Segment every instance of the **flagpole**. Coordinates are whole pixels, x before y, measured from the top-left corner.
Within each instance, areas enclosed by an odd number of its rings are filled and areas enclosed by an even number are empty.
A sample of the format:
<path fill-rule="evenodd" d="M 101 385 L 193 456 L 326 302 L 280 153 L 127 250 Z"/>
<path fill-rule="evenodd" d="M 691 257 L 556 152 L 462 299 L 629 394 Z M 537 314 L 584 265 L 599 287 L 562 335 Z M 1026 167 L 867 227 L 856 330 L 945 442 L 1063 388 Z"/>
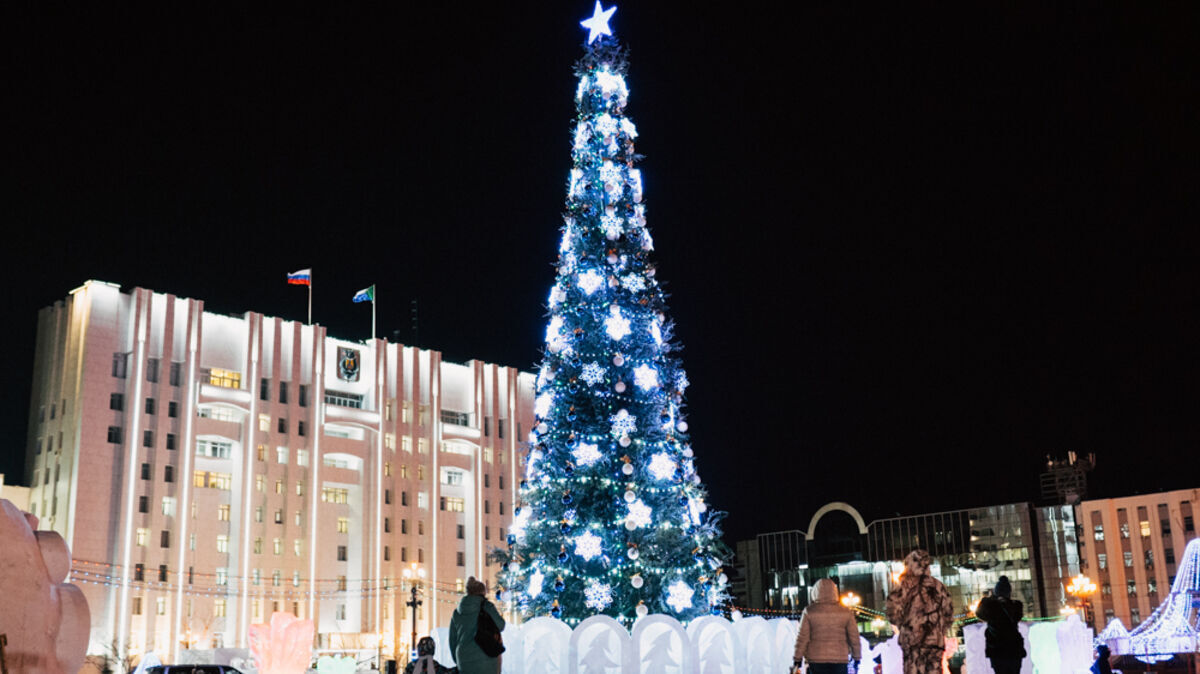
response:
<path fill-rule="evenodd" d="M 308 326 L 312 324 L 311 316 L 312 312 L 312 282 L 310 277 L 310 281 L 308 285 L 308 313 L 307 319 Z"/>
<path fill-rule="evenodd" d="M 373 296 L 371 301 L 372 307 L 372 341 L 374 341 L 376 333 L 376 301 L 373 292 Z"/>

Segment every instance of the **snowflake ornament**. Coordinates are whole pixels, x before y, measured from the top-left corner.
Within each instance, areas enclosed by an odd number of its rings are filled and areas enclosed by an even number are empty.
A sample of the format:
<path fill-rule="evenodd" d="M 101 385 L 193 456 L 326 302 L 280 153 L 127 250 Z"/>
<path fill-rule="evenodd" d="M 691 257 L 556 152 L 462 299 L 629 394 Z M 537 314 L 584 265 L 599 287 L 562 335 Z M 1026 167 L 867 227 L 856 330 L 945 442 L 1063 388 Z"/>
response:
<path fill-rule="evenodd" d="M 585 148 L 590 138 L 590 133 L 586 124 L 581 123 L 577 126 L 574 137 L 574 149 L 581 150 Z"/>
<path fill-rule="evenodd" d="M 650 391 L 658 386 L 658 371 L 654 368 L 646 364 L 643 364 L 634 369 L 634 375 L 635 383 L 644 391 Z"/>
<path fill-rule="evenodd" d="M 535 416 L 539 418 L 546 418 L 549 414 L 550 409 L 553 403 L 553 395 L 550 393 L 543 393 L 536 398 L 534 408 Z"/>
<path fill-rule="evenodd" d="M 636 500 L 628 504 L 626 522 L 632 522 L 636 528 L 650 525 L 652 516 L 652 509 L 640 499 Z"/>
<path fill-rule="evenodd" d="M 679 613 L 688 608 L 692 607 L 692 598 L 694 591 L 686 582 L 681 579 L 675 581 L 668 589 L 668 596 L 666 603 L 674 610 Z"/>
<path fill-rule="evenodd" d="M 623 231 L 623 219 L 619 217 L 611 215 L 606 215 L 601 218 L 601 226 L 604 231 L 607 238 L 611 240 L 617 239 Z"/>
<path fill-rule="evenodd" d="M 627 118 L 623 118 L 620 123 L 621 129 L 628 137 L 632 139 L 637 137 L 637 131 L 635 125 Z"/>
<path fill-rule="evenodd" d="M 581 467 L 591 466 L 603 456 L 598 450 L 598 445 L 590 443 L 579 443 L 576 449 L 572 451 L 576 464 Z"/>
<path fill-rule="evenodd" d="M 574 539 L 575 547 L 575 553 L 585 560 L 590 560 L 601 554 L 602 548 L 602 542 L 601 538 L 589 532 L 585 532 Z"/>
<path fill-rule="evenodd" d="M 593 269 L 590 269 L 578 275 L 577 282 L 581 289 L 589 296 L 604 283 L 604 277 Z"/>
<path fill-rule="evenodd" d="M 667 480 L 674 476 L 677 469 L 677 464 L 665 453 L 661 452 L 654 455 L 651 459 L 648 469 L 653 476 L 659 480 Z"/>
<path fill-rule="evenodd" d="M 630 273 L 621 278 L 622 285 L 628 290 L 632 292 L 641 292 L 647 287 L 644 278 L 640 275 Z"/>
<path fill-rule="evenodd" d="M 590 386 L 594 386 L 598 383 L 603 380 L 608 370 L 596 362 L 590 362 L 583 366 L 580 378 Z"/>
<path fill-rule="evenodd" d="M 606 330 L 607 334 L 615 341 L 619 341 L 623 338 L 631 333 L 630 323 L 629 319 L 624 318 L 617 306 L 613 304 L 610 317 L 605 320 Z"/>
<path fill-rule="evenodd" d="M 626 409 L 621 409 L 609 419 L 612 425 L 612 434 L 618 436 L 629 435 L 635 432 L 637 427 L 636 424 L 637 417 L 630 415 Z"/>
<path fill-rule="evenodd" d="M 608 136 L 614 134 L 618 127 L 617 121 L 610 114 L 604 113 L 597 117 L 594 124 L 597 132 L 602 136 Z"/>
<path fill-rule="evenodd" d="M 526 594 L 532 599 L 537 597 L 541 592 L 544 579 L 544 576 L 540 570 L 536 570 L 529 576 L 526 590 Z"/>
<path fill-rule="evenodd" d="M 601 582 L 595 579 L 590 579 L 584 591 L 585 597 L 585 605 L 589 608 L 600 611 L 610 605 L 612 601 L 611 588 L 609 584 Z"/>

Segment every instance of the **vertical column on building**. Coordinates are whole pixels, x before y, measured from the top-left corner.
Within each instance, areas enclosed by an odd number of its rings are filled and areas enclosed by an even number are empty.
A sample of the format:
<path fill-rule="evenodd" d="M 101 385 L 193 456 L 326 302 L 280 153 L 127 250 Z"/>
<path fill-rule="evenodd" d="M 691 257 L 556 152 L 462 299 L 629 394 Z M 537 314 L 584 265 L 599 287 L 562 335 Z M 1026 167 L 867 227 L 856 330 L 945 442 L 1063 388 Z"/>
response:
<path fill-rule="evenodd" d="M 249 417 L 243 426 L 242 443 L 241 506 L 240 511 L 241 535 L 241 544 L 235 547 L 240 558 L 236 595 L 238 604 L 234 643 L 240 648 L 245 646 L 250 618 L 248 584 L 250 555 L 246 553 L 250 548 L 250 534 L 252 518 L 252 491 L 254 487 L 254 463 L 258 426 L 257 421 L 259 396 L 254 392 L 259 380 L 263 316 L 249 311 L 246 315 L 247 331 L 246 367 L 247 378 L 243 380 L 249 395 Z"/>
<path fill-rule="evenodd" d="M 430 420 L 432 432 L 431 450 L 432 461 L 430 498 L 427 504 L 430 515 L 431 543 L 431 563 L 429 567 L 429 590 L 426 604 L 430 611 L 427 624 L 433 626 L 438 624 L 438 583 L 439 579 L 438 566 L 438 536 L 439 524 L 438 505 L 440 497 L 439 461 L 442 438 L 441 409 L 441 371 L 440 352 L 429 350 Z"/>
<path fill-rule="evenodd" d="M 188 300 L 188 310 L 186 348 L 186 387 L 183 402 L 184 431 L 180 446 L 182 464 L 180 473 L 177 477 L 179 505 L 175 515 L 179 530 L 178 559 L 176 575 L 175 625 L 172 643 L 173 661 L 179 661 L 179 642 L 178 635 L 184 632 L 184 596 L 187 543 L 190 520 L 188 516 L 193 489 L 192 478 L 192 468 L 195 450 L 194 425 L 200 384 L 197 379 L 198 361 L 203 312 L 203 303 L 197 300 Z"/>
<path fill-rule="evenodd" d="M 372 618 L 372 631 L 378 639 L 382 639 L 383 629 L 381 610 L 384 589 L 382 583 L 383 574 L 383 495 L 385 476 L 383 468 L 384 458 L 385 408 L 387 403 L 385 382 L 387 357 L 386 344 L 383 340 L 371 339 L 371 347 L 374 353 L 374 406 L 377 414 L 376 437 L 376 466 L 374 483 L 375 513 L 373 528 L 374 536 L 373 573 L 371 577 L 374 588 L 373 599 Z"/>
<path fill-rule="evenodd" d="M 320 443 L 324 430 L 324 379 L 323 375 L 324 359 L 324 330 L 319 326 L 306 325 L 303 329 L 312 330 L 313 396 L 312 400 L 314 405 L 313 420 L 311 471 L 311 508 L 309 514 L 310 535 L 309 540 L 309 572 L 308 587 L 309 601 L 308 616 L 319 628 L 320 618 L 320 600 L 317 590 L 317 560 L 318 542 L 317 525 L 319 517 L 320 496 L 322 488 L 320 481 L 320 470 L 323 460 L 321 454 Z"/>
<path fill-rule="evenodd" d="M 121 510 L 122 516 L 122 548 L 120 570 L 120 598 L 117 606 L 116 623 L 118 648 L 125 648 L 129 642 L 132 618 L 130 614 L 130 572 L 131 564 L 137 479 L 139 438 L 141 407 L 137 404 L 142 398 L 142 388 L 144 377 L 144 363 L 146 356 L 146 342 L 148 334 L 149 291 L 135 287 L 132 294 L 134 358 L 134 404 L 129 405 L 130 431 L 127 435 L 126 467 Z"/>

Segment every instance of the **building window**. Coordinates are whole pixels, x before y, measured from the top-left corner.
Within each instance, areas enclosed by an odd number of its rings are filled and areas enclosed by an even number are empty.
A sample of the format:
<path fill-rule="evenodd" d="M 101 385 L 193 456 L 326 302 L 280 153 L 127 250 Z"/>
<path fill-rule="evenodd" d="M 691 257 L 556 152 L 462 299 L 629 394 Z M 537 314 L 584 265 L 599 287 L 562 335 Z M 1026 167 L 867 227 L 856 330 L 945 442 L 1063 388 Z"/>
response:
<path fill-rule="evenodd" d="M 255 476 L 255 487 L 257 491 L 261 492 L 265 492 L 265 476 L 260 474 Z"/>
<path fill-rule="evenodd" d="M 463 524 L 458 524 L 456 532 L 457 534 L 457 539 L 461 540 L 465 540 L 465 528 Z"/>
<path fill-rule="evenodd" d="M 132 598 L 131 606 L 133 615 L 142 615 L 142 610 L 143 598 L 139 596 Z"/>
<path fill-rule="evenodd" d="M 241 389 L 241 373 L 217 368 L 210 369 L 209 384 L 220 387 L 235 389 Z"/>
<path fill-rule="evenodd" d="M 484 484 L 484 488 L 490 488 L 490 475 L 485 473 L 483 477 Z"/>
<path fill-rule="evenodd" d="M 294 516 L 294 520 L 295 526 L 299 527 L 303 525 L 302 514 L 300 510 L 296 510 Z"/>
<path fill-rule="evenodd" d="M 335 620 L 346 620 L 346 606 L 343 604 L 338 604 L 336 608 Z"/>
<path fill-rule="evenodd" d="M 259 399 L 263 401 L 269 400 L 269 378 L 261 378 L 260 382 Z"/>
<path fill-rule="evenodd" d="M 1127 583 L 1127 591 L 1128 595 L 1136 595 L 1136 582 L 1133 580 L 1129 580 Z"/>
<path fill-rule="evenodd" d="M 149 463 L 142 463 L 140 472 L 142 480 L 151 480 L 151 467 Z"/>
<path fill-rule="evenodd" d="M 1149 594 L 1157 594 L 1157 581 L 1153 578 L 1149 578 L 1147 581 L 1147 590 Z"/>
<path fill-rule="evenodd" d="M 174 467 L 170 465 L 166 465 L 164 468 L 164 481 L 168 483 L 173 483 L 175 480 L 175 476 Z"/>
<path fill-rule="evenodd" d="M 401 450 L 411 453 L 412 449 L 411 438 L 407 436 L 402 436 L 401 441 Z"/>
<path fill-rule="evenodd" d="M 298 422 L 298 435 L 302 437 L 306 435 L 306 422 L 302 420 Z"/>
<path fill-rule="evenodd" d="M 505 505 L 504 501 L 499 501 L 498 504 L 498 512 L 501 516 L 505 514 Z"/>
<path fill-rule="evenodd" d="M 1153 550 L 1146 550 L 1144 554 L 1144 564 L 1147 569 L 1152 569 L 1154 565 L 1153 554 Z"/>
<path fill-rule="evenodd" d="M 295 556 L 303 556 L 303 543 L 302 539 L 294 539 L 293 549 Z"/>
<path fill-rule="evenodd" d="M 392 476 L 391 462 L 384 462 L 384 476 Z"/>
<path fill-rule="evenodd" d="M 216 547 L 218 553 L 228 553 L 228 536 L 223 534 L 216 537 Z"/>
<path fill-rule="evenodd" d="M 145 414 L 150 415 L 156 414 L 156 400 L 153 398 L 145 398 Z"/>
<path fill-rule="evenodd" d="M 1132 567 L 1133 563 L 1133 556 L 1131 551 L 1125 551 L 1124 554 L 1124 566 L 1128 568 L 1128 567 Z"/>
<path fill-rule="evenodd" d="M 138 563 L 134 566 L 133 580 L 136 582 L 140 582 L 144 581 L 144 564 Z"/>
<path fill-rule="evenodd" d="M 162 530 L 160 533 L 160 548 L 170 548 L 170 530 Z"/>
<path fill-rule="evenodd" d="M 284 494 L 284 480 L 275 480 L 275 494 Z"/>
<path fill-rule="evenodd" d="M 1141 520 L 1139 524 L 1140 533 L 1143 538 L 1148 538 L 1151 534 L 1151 526 L 1149 520 Z"/>
<path fill-rule="evenodd" d="M 285 465 L 288 463 L 288 456 L 289 452 L 287 447 L 277 447 L 277 463 Z"/>
<path fill-rule="evenodd" d="M 1098 567 L 1102 570 L 1107 568 L 1107 553 L 1098 553 Z"/>
<path fill-rule="evenodd" d="M 126 379 L 128 355 L 127 353 L 114 353 L 112 364 L 112 376 L 117 378 Z"/>
<path fill-rule="evenodd" d="M 391 489 L 384 489 L 384 504 L 391 504 L 392 500 Z"/>
<path fill-rule="evenodd" d="M 257 506 L 255 510 L 255 522 L 259 523 L 263 522 L 264 509 L 263 506 Z"/>
<path fill-rule="evenodd" d="M 273 553 L 276 555 L 282 555 L 282 540 L 279 538 L 273 538 Z"/>
<path fill-rule="evenodd" d="M 149 496 L 139 496 L 138 513 L 149 513 Z"/>
<path fill-rule="evenodd" d="M 279 382 L 279 403 L 284 404 L 288 403 L 288 382 Z"/>
<path fill-rule="evenodd" d="M 158 578 L 159 582 L 168 582 L 168 569 L 167 565 L 163 564 L 158 566 Z"/>
<path fill-rule="evenodd" d="M 295 588 L 300 586 L 300 571 L 294 571 L 293 576 L 292 583 Z M 299 615 L 295 608 L 296 604 L 293 604 L 293 611 L 298 617 Z"/>
<path fill-rule="evenodd" d="M 408 551 L 407 547 L 401 547 L 401 562 L 408 562 Z"/>
<path fill-rule="evenodd" d="M 348 503 L 348 489 L 344 488 L 324 487 L 322 489 L 321 502 L 344 504 Z M 390 503 L 390 499 L 386 502 Z M 389 493 L 385 491 L 385 494 Z"/>
<path fill-rule="evenodd" d="M 297 465 L 300 466 L 305 467 L 309 465 L 309 454 L 308 450 L 301 449 L 297 451 Z"/>
<path fill-rule="evenodd" d="M 1104 534 L 1104 530 L 1102 525 L 1094 525 L 1094 540 L 1099 541 L 1105 540 Z"/>
<path fill-rule="evenodd" d="M 502 475 L 498 476 L 498 488 L 502 490 L 505 489 L 504 477 L 505 476 Z"/>
<path fill-rule="evenodd" d="M 407 525 L 408 521 L 407 519 L 401 519 L 401 534 L 408 534 L 408 529 L 409 529 Z"/>
<path fill-rule="evenodd" d="M 143 446 L 145 447 L 152 448 L 154 445 L 154 430 L 143 430 Z"/>
<path fill-rule="evenodd" d="M 465 512 L 465 499 L 458 497 L 444 497 L 445 510 L 452 512 Z"/>
<path fill-rule="evenodd" d="M 277 587 L 281 585 L 281 571 L 277 569 L 272 572 L 272 585 Z"/>
<path fill-rule="evenodd" d="M 384 440 L 385 447 L 390 450 L 394 451 L 396 447 L 395 444 L 396 437 L 394 433 L 385 433 Z"/>
<path fill-rule="evenodd" d="M 352 408 L 361 409 L 363 405 L 363 395 L 331 390 L 326 390 L 324 396 L 324 400 L 327 404 Z"/>
<path fill-rule="evenodd" d="M 1170 524 L 1169 519 L 1163 518 L 1165 519 L 1161 519 L 1161 531 L 1163 536 L 1165 537 L 1170 535 Z"/>
<path fill-rule="evenodd" d="M 464 552 L 460 551 L 456 553 L 456 565 L 460 567 L 465 566 L 465 557 Z"/>
<path fill-rule="evenodd" d="M 308 386 L 303 384 L 298 386 L 298 405 L 301 407 L 308 407 Z"/>
<path fill-rule="evenodd" d="M 119 426 L 109 426 L 107 430 L 107 440 L 109 443 L 120 444 L 123 440 L 122 428 Z"/>
<path fill-rule="evenodd" d="M 1164 561 L 1168 564 L 1175 564 L 1175 557 L 1174 552 L 1172 548 L 1164 548 Z"/>
<path fill-rule="evenodd" d="M 1108 583 L 1103 583 L 1101 586 L 1101 593 L 1104 595 L 1111 595 L 1111 585 Z"/>
<path fill-rule="evenodd" d="M 424 520 L 417 520 L 418 535 L 424 535 Z"/>
<path fill-rule="evenodd" d="M 337 591 L 343 592 L 347 591 L 347 583 L 346 576 L 340 574 L 337 578 Z M 344 607 L 343 609 L 343 620 L 344 618 Z"/>
<path fill-rule="evenodd" d="M 175 497 L 162 497 L 161 509 L 163 516 L 175 516 Z"/>
<path fill-rule="evenodd" d="M 261 554 L 263 546 L 263 539 L 260 537 L 256 537 L 254 541 L 253 548 L 254 554 Z"/>
<path fill-rule="evenodd" d="M 110 396 L 110 410 L 123 411 L 123 393 L 112 393 Z"/>
<path fill-rule="evenodd" d="M 409 506 L 408 492 L 403 490 L 401 493 L 401 506 Z M 390 490 L 386 491 L 388 497 L 386 501 L 387 503 L 391 503 L 390 496 Z"/>
<path fill-rule="evenodd" d="M 1194 521 L 1192 516 L 1188 515 L 1183 517 L 1184 531 L 1190 533 L 1195 530 Z"/>
<path fill-rule="evenodd" d="M 446 470 L 443 474 L 443 483 L 447 485 L 461 485 L 463 480 L 463 476 L 462 472 L 454 470 Z M 485 478 L 485 487 L 486 483 L 486 475 Z"/>
<path fill-rule="evenodd" d="M 166 436 L 166 450 L 177 450 L 177 436 L 169 432 Z"/>
<path fill-rule="evenodd" d="M 485 540 L 490 540 L 490 528 L 489 526 L 485 526 L 485 537 L 484 535 Z"/>
<path fill-rule="evenodd" d="M 422 509 L 429 509 L 429 504 L 428 502 L 429 498 L 429 494 L 426 492 L 418 492 L 418 507 Z"/>
<path fill-rule="evenodd" d="M 213 613 L 214 617 L 221 618 L 225 618 L 227 609 L 226 604 L 226 600 L 222 599 L 214 599 L 214 608 Z"/>
<path fill-rule="evenodd" d="M 424 480 L 424 465 L 417 465 L 417 480 Z"/>
<path fill-rule="evenodd" d="M 274 516 L 274 522 L 277 524 L 283 524 L 283 509 L 276 509 Z"/>
<path fill-rule="evenodd" d="M 148 540 L 149 532 L 149 528 L 138 528 L 136 532 L 135 544 L 140 547 L 146 547 Z"/>
<path fill-rule="evenodd" d="M 484 509 L 484 513 L 486 514 L 490 514 L 490 501 L 486 500 L 485 499 L 483 503 Z"/>
<path fill-rule="evenodd" d="M 181 363 L 175 362 L 171 362 L 169 369 L 169 385 L 176 387 L 180 385 Z"/>
<path fill-rule="evenodd" d="M 390 547 L 385 545 L 383 551 L 384 561 L 391 561 L 390 551 Z"/>
<path fill-rule="evenodd" d="M 304 496 L 304 481 L 297 481 L 295 486 L 296 496 Z"/>
<path fill-rule="evenodd" d="M 1128 539 L 1130 536 L 1130 528 L 1127 522 L 1122 522 L 1119 526 L 1120 533 L 1123 539 Z"/>
<path fill-rule="evenodd" d="M 349 518 L 345 517 L 339 517 L 337 520 L 337 533 L 346 534 L 349 532 Z M 388 530 L 386 517 L 385 519 L 385 532 Z"/>
<path fill-rule="evenodd" d="M 505 439 L 506 419 L 497 419 L 497 435 L 498 439 Z"/>
<path fill-rule="evenodd" d="M 146 372 L 146 380 L 151 383 L 157 383 L 159 378 L 159 371 L 160 359 L 154 358 L 147 359 Z"/>
<path fill-rule="evenodd" d="M 424 561 L 423 548 L 418 548 L 418 563 L 424 563 Z"/>
<path fill-rule="evenodd" d="M 284 434 L 288 432 L 287 423 L 287 419 L 280 417 L 277 422 L 277 429 L 278 433 Z"/>
<path fill-rule="evenodd" d="M 197 455 L 203 457 L 221 459 L 227 459 L 231 458 L 232 450 L 232 442 L 204 439 L 199 439 L 197 442 Z"/>
<path fill-rule="evenodd" d="M 231 506 L 228 504 L 219 504 L 218 507 L 218 521 L 230 521 L 230 510 Z"/>
<path fill-rule="evenodd" d="M 383 524 L 385 533 L 391 533 L 391 523 L 390 517 L 385 517 Z"/>
<path fill-rule="evenodd" d="M 347 553 L 347 546 L 343 545 L 339 545 L 336 552 L 337 556 L 337 561 L 347 561 L 348 556 Z"/>
<path fill-rule="evenodd" d="M 269 432 L 270 428 L 270 416 L 265 414 L 259 414 L 259 430 L 263 432 Z"/>

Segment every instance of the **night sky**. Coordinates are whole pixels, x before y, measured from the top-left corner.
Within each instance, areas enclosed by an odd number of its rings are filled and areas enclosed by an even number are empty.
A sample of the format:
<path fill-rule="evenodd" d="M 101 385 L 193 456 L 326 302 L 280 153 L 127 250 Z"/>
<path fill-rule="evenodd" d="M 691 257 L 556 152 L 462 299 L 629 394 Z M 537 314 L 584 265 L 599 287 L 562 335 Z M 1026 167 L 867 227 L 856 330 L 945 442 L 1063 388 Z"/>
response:
<path fill-rule="evenodd" d="M 1200 486 L 1194 470 L 1200 437 L 1200 238 L 1195 206 L 1200 178 L 1200 22 L 1189 4 L 1139 3 L 1117 14 L 1034 6 L 968 10 L 893 3 L 881 9 L 849 3 L 729 3 L 643 2 L 619 5 L 612 27 L 631 51 L 629 116 L 638 126 L 648 217 L 691 385 L 688 394 L 692 440 L 714 507 L 728 511 L 727 542 L 777 529 L 802 528 L 825 501 L 845 499 L 871 518 L 1032 499 L 1046 453 L 1097 453 L 1092 496 Z M 234 315 L 249 310 L 304 320 L 306 292 L 283 282 L 286 271 L 314 268 L 314 319 L 343 339 L 369 337 L 370 307 L 349 302 L 354 290 L 377 283 L 380 335 L 412 344 L 410 301 L 420 300 L 420 344 L 458 362 L 476 358 L 532 370 L 538 362 L 570 158 L 574 76 L 591 2 L 401 3 L 378 15 L 342 3 L 277 12 L 219 3 L 185 15 L 162 5 L 143 12 L 114 5 L 53 14 L 3 9 L 3 294 L 8 384 L 0 389 L 0 427 L 8 441 L 0 471 L 21 474 L 37 312 L 89 278 L 203 299 L 209 311 Z"/>

